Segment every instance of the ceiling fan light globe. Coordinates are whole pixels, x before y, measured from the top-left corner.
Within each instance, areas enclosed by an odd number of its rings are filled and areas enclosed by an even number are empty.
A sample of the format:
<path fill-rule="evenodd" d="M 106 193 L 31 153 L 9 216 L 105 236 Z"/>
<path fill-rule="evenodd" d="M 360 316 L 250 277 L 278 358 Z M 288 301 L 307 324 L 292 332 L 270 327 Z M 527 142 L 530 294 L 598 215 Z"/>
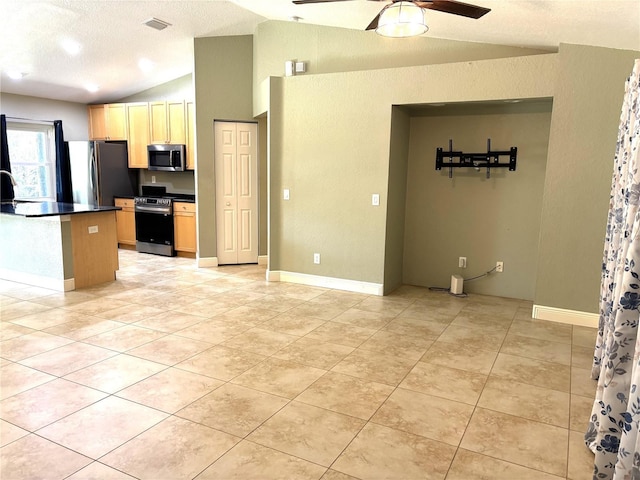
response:
<path fill-rule="evenodd" d="M 399 37 L 407 37 L 420 35 L 429 30 L 426 24 L 425 10 L 412 2 L 408 1 L 399 1 L 386 6 L 381 13 L 378 22 L 376 33 L 385 36 L 398 38 Z"/>

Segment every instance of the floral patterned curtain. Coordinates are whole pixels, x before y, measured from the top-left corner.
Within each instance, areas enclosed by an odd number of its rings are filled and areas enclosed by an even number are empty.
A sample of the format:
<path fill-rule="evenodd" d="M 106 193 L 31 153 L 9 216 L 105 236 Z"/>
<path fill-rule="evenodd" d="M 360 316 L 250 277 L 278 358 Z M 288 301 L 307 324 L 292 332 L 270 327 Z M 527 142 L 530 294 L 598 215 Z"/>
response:
<path fill-rule="evenodd" d="M 593 479 L 640 480 L 640 367 L 640 342 L 637 334 L 640 317 L 640 93 L 640 60 L 636 60 L 632 74 L 626 83 L 614 164 L 609 213 L 605 238 L 600 304 L 599 330 L 594 355 L 592 377 L 599 380 L 590 421 L 585 437 L 586 444 L 595 454 Z"/>

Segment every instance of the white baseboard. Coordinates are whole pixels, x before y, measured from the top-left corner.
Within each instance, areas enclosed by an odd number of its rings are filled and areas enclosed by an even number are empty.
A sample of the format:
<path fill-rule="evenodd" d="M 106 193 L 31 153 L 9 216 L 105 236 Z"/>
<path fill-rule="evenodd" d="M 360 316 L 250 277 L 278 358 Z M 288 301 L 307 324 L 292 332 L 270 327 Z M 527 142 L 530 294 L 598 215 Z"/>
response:
<path fill-rule="evenodd" d="M 533 305 L 532 316 L 533 318 L 580 326 L 593 327 L 597 328 L 599 324 L 599 314 L 545 306 L 539 305 Z"/>
<path fill-rule="evenodd" d="M 218 267 L 218 258 L 216 257 L 198 257 L 197 262 L 197 266 L 201 268 L 214 267 Z"/>
<path fill-rule="evenodd" d="M 383 285 L 374 283 L 350 280 L 330 277 L 326 277 L 300 273 L 281 271 L 271 271 L 267 270 L 266 276 L 268 281 L 279 281 L 340 290 L 379 296 L 383 296 Z"/>
<path fill-rule="evenodd" d="M 8 280 L 29 285 L 63 292 L 75 290 L 75 279 L 59 279 L 37 275 L 5 269 L 0 269 L 0 279 Z"/>
<path fill-rule="evenodd" d="M 267 265 L 268 263 L 268 255 L 259 255 L 258 258 L 258 265 Z"/>

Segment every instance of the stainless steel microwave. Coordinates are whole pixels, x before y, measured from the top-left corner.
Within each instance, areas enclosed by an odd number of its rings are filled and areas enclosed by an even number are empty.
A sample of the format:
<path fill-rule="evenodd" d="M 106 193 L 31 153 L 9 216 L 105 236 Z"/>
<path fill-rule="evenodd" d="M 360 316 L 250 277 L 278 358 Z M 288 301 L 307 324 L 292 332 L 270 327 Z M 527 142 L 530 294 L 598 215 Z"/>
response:
<path fill-rule="evenodd" d="M 148 145 L 148 170 L 159 171 L 184 171 L 186 167 L 186 146 L 183 144 L 156 144 L 152 145 Z"/>

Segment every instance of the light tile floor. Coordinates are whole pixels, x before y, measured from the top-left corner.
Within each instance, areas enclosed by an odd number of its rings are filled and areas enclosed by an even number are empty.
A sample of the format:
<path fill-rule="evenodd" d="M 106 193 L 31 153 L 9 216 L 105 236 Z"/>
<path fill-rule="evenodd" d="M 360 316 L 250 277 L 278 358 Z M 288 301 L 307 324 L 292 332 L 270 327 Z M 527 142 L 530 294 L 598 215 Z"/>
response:
<path fill-rule="evenodd" d="M 378 478 L 401 479 L 590 479 L 593 458 L 582 442 L 596 386 L 588 377 L 596 330 L 530 319 L 531 302 L 475 295 L 462 299 L 416 287 L 404 287 L 384 298 L 285 283 L 266 283 L 264 267 L 244 266 L 196 269 L 194 260 L 147 255 L 121 250 L 118 281 L 65 294 L 4 281 L 0 283 L 1 330 L 0 397 L 1 476 L 4 480 L 37 479 L 322 479 L 336 480 Z"/>

